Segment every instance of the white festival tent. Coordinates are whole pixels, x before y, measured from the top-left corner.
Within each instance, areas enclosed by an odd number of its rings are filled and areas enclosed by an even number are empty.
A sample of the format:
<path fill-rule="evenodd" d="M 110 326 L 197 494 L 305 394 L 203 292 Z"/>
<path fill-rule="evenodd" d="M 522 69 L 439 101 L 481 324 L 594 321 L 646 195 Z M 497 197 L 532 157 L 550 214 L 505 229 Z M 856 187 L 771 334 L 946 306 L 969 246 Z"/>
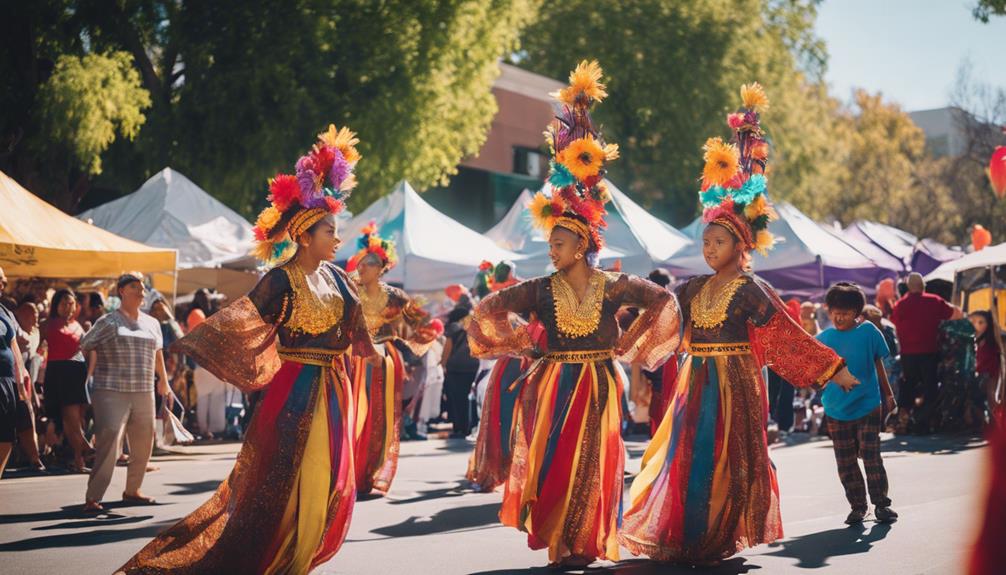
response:
<path fill-rule="evenodd" d="M 994 267 L 1006 265 L 1006 242 L 996 245 L 990 246 L 978 251 L 970 253 L 958 259 L 944 263 L 924 277 L 926 281 L 940 279 L 953 282 L 957 273 L 976 268 Z"/>
<path fill-rule="evenodd" d="M 767 257 L 754 252 L 752 263 L 755 274 L 763 278 L 785 295 L 810 298 L 821 297 L 830 285 L 838 281 L 855 281 L 868 293 L 872 294 L 878 282 L 885 277 L 896 277 L 897 271 L 875 261 L 833 232 L 821 226 L 790 204 L 781 201 L 775 206 L 780 218 L 770 223 L 770 230 L 779 241 Z M 685 278 L 710 272 L 702 254 L 701 236 L 705 226 L 699 217 L 682 231 L 696 243 L 671 257 L 665 266 L 678 277 Z"/>
<path fill-rule="evenodd" d="M 165 168 L 149 179 L 135 192 L 81 213 L 77 217 L 113 233 L 150 246 L 176 249 L 178 253 L 178 293 L 183 294 L 202 287 L 216 288 L 233 300 L 247 292 L 257 282 L 256 261 L 249 255 L 254 243 L 252 225 L 236 212 L 214 198 L 182 174 L 170 168 Z"/>
<path fill-rule="evenodd" d="M 344 243 L 336 254 L 336 261 L 343 263 L 358 251 L 357 240 L 363 228 L 371 221 L 376 221 L 380 235 L 396 242 L 398 264 L 387 273 L 384 280 L 397 285 L 410 292 L 441 292 L 447 286 L 453 284 L 471 285 L 480 263 L 485 260 L 496 262 L 504 260 L 521 261 L 520 255 L 498 246 L 483 235 L 466 227 L 432 207 L 406 181 L 400 181 L 392 192 L 373 203 L 347 223 L 340 223 L 339 234 Z"/>
<path fill-rule="evenodd" d="M 598 256 L 602 267 L 610 267 L 617 261 L 621 261 L 622 271 L 644 276 L 674 254 L 692 243 L 690 239 L 668 224 L 655 217 L 633 201 L 610 182 L 606 181 L 613 200 L 608 206 L 607 227 L 602 231 L 606 244 Z M 551 269 L 547 241 L 543 233 L 532 225 L 527 205 L 533 196 L 529 190 L 524 190 L 501 221 L 484 234 L 502 247 L 516 251 L 526 258 L 518 264 L 518 274 L 524 277 L 532 277 L 543 274 Z"/>

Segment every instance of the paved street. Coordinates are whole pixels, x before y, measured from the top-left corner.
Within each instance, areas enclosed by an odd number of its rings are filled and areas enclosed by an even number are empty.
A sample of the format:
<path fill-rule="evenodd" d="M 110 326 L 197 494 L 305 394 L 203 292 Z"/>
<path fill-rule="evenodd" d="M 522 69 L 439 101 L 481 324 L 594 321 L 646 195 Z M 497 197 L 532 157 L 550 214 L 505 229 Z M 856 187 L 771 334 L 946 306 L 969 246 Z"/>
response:
<path fill-rule="evenodd" d="M 787 540 L 751 549 L 717 568 L 699 571 L 713 575 L 747 573 L 761 575 L 800 573 L 855 574 L 959 574 L 980 501 L 977 496 L 985 450 L 979 442 L 958 437 L 904 439 L 885 436 L 884 453 L 895 507 L 902 519 L 891 527 L 867 521 L 863 529 L 846 528 L 842 522 L 848 510 L 837 478 L 830 442 L 824 440 L 773 448 L 772 456 L 780 475 L 783 513 Z M 348 538 L 339 554 L 317 572 L 333 574 L 411 573 L 500 575 L 549 573 L 546 553 L 527 550 L 523 534 L 499 525 L 496 519 L 500 494 L 477 494 L 465 490 L 461 482 L 471 444 L 461 441 L 404 442 L 398 475 L 391 496 L 358 502 Z M 5 573 L 70 573 L 82 575 L 108 574 L 157 533 L 190 511 L 206 498 L 232 466 L 237 445 L 190 446 L 185 453 L 154 458 L 161 470 L 149 474 L 143 489 L 162 503 L 156 507 L 116 508 L 110 517 L 86 518 L 77 513 L 86 480 L 85 476 L 23 477 L 0 481 L 0 563 Z M 696 571 L 657 565 L 624 554 L 623 562 L 602 564 L 589 572 L 633 575 L 691 573 Z M 644 443 L 630 442 L 630 470 L 637 470 Z M 114 499 L 124 486 L 125 470 L 119 468 L 108 494 Z"/>

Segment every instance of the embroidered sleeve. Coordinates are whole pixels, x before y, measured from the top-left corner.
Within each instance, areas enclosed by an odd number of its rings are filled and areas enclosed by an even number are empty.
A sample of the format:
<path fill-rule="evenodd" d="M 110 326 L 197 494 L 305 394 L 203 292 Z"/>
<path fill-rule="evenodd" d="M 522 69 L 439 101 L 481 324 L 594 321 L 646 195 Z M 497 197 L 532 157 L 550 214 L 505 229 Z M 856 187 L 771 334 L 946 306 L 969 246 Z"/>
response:
<path fill-rule="evenodd" d="M 751 281 L 744 288 L 744 304 L 749 306 L 749 332 L 753 350 L 760 363 L 769 367 L 781 377 L 795 386 L 802 387 L 825 384 L 845 366 L 845 361 L 832 350 L 812 337 L 786 313 L 784 306 L 772 288 L 757 281 Z"/>
<path fill-rule="evenodd" d="M 513 314 L 525 314 L 534 310 L 540 278 L 526 281 L 492 294 L 481 301 L 472 314 L 468 327 L 469 348 L 474 357 L 498 357 L 509 354 L 518 355 L 532 350 L 534 346 L 525 323 Z"/>
<path fill-rule="evenodd" d="M 200 365 L 222 380 L 232 384 L 246 393 L 266 387 L 279 368 L 280 364 L 275 345 L 276 326 L 264 320 L 257 306 L 248 296 L 244 296 L 211 316 L 187 335 L 173 343 L 168 351 L 189 355 Z"/>
<path fill-rule="evenodd" d="M 257 310 L 265 323 L 276 324 L 283 324 L 289 316 L 291 290 L 288 276 L 281 268 L 277 267 L 267 272 L 250 292 L 247 297 Z"/>
<path fill-rule="evenodd" d="M 629 363 L 638 363 L 648 370 L 654 370 L 676 350 L 680 341 L 680 312 L 676 298 L 673 294 L 651 282 L 635 276 L 623 275 L 615 281 L 611 294 L 612 298 L 622 306 L 634 306 L 640 309 L 641 314 L 620 337 L 615 348 L 616 353 L 622 361 Z"/>

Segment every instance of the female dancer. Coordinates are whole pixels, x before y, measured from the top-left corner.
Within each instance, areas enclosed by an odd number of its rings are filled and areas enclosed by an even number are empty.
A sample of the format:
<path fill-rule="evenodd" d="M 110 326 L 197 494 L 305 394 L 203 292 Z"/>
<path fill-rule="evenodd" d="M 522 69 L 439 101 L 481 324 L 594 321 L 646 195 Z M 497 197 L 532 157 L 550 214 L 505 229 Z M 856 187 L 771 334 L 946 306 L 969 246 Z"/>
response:
<path fill-rule="evenodd" d="M 194 356 L 200 365 L 244 391 L 264 389 L 266 393 L 254 415 L 234 469 L 209 501 L 152 541 L 121 569 L 127 573 L 305 573 L 333 557 L 345 537 L 355 499 L 354 448 L 355 405 L 341 355 L 351 348 L 354 355 L 365 357 L 375 355 L 355 287 L 343 270 L 330 263 L 339 244 L 334 214 L 343 209 L 344 196 L 354 187 L 352 169 L 359 157 L 353 132 L 330 126 L 310 153 L 298 161 L 296 175 L 277 175 L 270 184 L 270 204 L 258 218 L 255 232 L 259 242 L 256 254 L 266 262 L 287 261 L 267 273 L 250 294 L 215 314 L 177 343 L 178 351 Z"/>
<path fill-rule="evenodd" d="M 558 123 L 549 130 L 548 139 L 555 156 L 549 178 L 551 197 L 540 192 L 530 205 L 533 219 L 549 234 L 550 254 L 557 273 L 532 279 L 491 295 L 480 303 L 469 326 L 470 347 L 474 355 L 487 356 L 533 352 L 531 336 L 510 314 L 536 314 L 545 328 L 548 352 L 531 367 L 516 421 L 514 453 L 500 517 L 503 523 L 527 532 L 530 548 L 548 548 L 550 563 L 565 566 L 584 566 L 597 558 L 618 559 L 617 533 L 623 477 L 624 451 L 620 435 L 622 383 L 613 365 L 615 356 L 653 367 L 677 347 L 678 312 L 672 294 L 647 281 L 629 275 L 602 272 L 591 265 L 602 245 L 604 206 L 609 197 L 602 181 L 604 161 L 617 158 L 617 146 L 604 144 L 587 114 L 591 105 L 606 95 L 600 81 L 601 71 L 596 62 L 582 62 L 571 75 L 571 85 L 558 94 L 565 107 Z M 622 305 L 644 309 L 642 316 L 622 335 L 614 317 Z"/>
<path fill-rule="evenodd" d="M 729 145 L 716 138 L 707 141 L 701 198 L 705 208 L 704 257 L 716 274 L 694 278 L 676 289 L 684 324 L 684 356 L 665 416 L 645 453 L 642 470 L 633 482 L 620 540 L 630 551 L 659 560 L 701 565 L 716 563 L 742 549 L 782 537 L 778 487 L 766 444 L 767 401 L 760 367 L 767 365 L 797 387 L 833 381 L 847 390 L 857 383 L 839 357 L 807 334 L 792 319 L 771 287 L 748 273 L 749 251 L 769 249 L 774 241 L 766 226 L 774 213 L 766 198 L 764 168 L 768 148 L 759 125 L 759 112 L 768 102 L 759 84 L 742 87 L 743 109 L 727 117 L 736 139 Z"/>
<path fill-rule="evenodd" d="M 389 490 L 397 469 L 402 420 L 402 395 L 405 373 L 401 352 L 394 346 L 399 342 L 409 346 L 418 356 L 422 356 L 435 337 L 427 327 L 429 316 L 402 290 L 380 281 L 381 277 L 397 263 L 394 241 L 380 238 L 375 223 L 371 222 L 363 231 L 358 241 L 360 249 L 347 263 L 347 270 L 354 274 L 367 327 L 383 360 L 376 364 L 358 356 L 354 358 L 351 369 L 354 393 L 357 403 L 356 448 L 357 491 L 363 496 L 375 490 L 385 493 Z M 402 322 L 414 330 L 408 340 L 398 337 Z"/>

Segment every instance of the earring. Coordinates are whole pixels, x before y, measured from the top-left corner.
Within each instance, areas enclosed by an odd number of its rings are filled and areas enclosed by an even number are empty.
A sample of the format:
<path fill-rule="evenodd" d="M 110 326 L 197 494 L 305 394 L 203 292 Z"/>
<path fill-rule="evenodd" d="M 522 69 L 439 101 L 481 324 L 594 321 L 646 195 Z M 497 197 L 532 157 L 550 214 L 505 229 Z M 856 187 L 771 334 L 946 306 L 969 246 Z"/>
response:
<path fill-rule="evenodd" d="M 580 259 L 584 256 L 583 255 L 582 253 L 579 253 L 575 254 L 575 259 L 579 260 Z"/>

